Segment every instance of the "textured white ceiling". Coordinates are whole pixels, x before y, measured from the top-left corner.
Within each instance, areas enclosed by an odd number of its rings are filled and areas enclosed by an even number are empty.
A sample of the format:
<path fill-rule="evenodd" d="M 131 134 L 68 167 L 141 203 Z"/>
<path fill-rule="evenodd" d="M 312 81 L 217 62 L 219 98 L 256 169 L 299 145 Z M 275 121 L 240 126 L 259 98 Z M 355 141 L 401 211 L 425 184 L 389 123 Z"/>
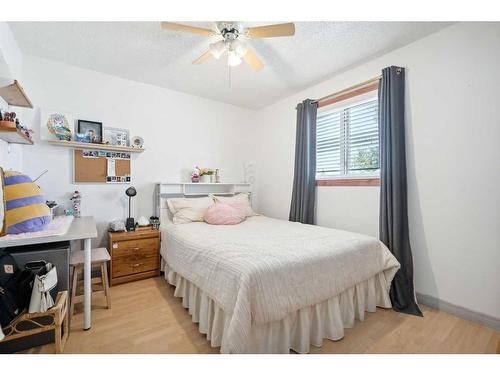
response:
<path fill-rule="evenodd" d="M 254 109 L 263 107 L 333 75 L 349 66 L 355 65 L 421 38 L 444 27 L 450 23 L 414 22 L 296 22 L 296 36 L 255 40 L 250 41 L 252 46 L 265 65 L 263 70 L 254 73 L 244 62 L 231 70 L 232 87 L 229 87 L 228 67 L 223 61 L 213 59 L 201 65 L 194 65 L 190 63 L 207 49 L 209 38 L 191 34 L 161 30 L 159 23 L 145 22 L 11 22 L 10 26 L 23 53 L 41 57 L 137 81 L 144 82 L 216 100 Z M 198 22 L 191 25 L 212 28 L 211 22 Z M 250 26 L 265 24 L 252 22 L 243 24 Z"/>

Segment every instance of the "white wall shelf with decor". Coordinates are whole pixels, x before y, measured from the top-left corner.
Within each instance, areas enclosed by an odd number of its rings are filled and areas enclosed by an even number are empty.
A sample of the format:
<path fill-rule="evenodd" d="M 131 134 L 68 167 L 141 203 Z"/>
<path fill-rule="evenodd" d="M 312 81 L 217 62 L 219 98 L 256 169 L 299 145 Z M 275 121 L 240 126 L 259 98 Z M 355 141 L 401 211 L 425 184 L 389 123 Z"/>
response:
<path fill-rule="evenodd" d="M 251 192 L 251 183 L 187 183 L 158 183 L 157 186 L 160 195 L 166 195 L 177 194 L 185 196 L 201 196 L 210 194 L 219 195 L 232 195 L 245 192 Z"/>
<path fill-rule="evenodd" d="M 4 99 L 8 106 L 12 106 L 26 108 L 33 108 L 33 105 L 16 79 L 12 84 L 0 88 L 0 97 Z M 17 128 L 15 121 L 0 121 L 0 139 L 13 144 L 33 145 L 34 143 L 22 130 Z"/>
<path fill-rule="evenodd" d="M 0 139 L 8 143 L 17 144 L 32 145 L 35 143 L 20 130 L 16 128 L 2 126 L 0 123 Z"/>
<path fill-rule="evenodd" d="M 122 146 L 117 146 L 105 144 L 87 143 L 83 142 L 69 141 L 55 139 L 47 141 L 52 145 L 57 146 L 64 147 L 81 150 L 92 150 L 111 151 L 129 153 L 141 153 L 146 150 L 143 148 L 138 148 Z"/>

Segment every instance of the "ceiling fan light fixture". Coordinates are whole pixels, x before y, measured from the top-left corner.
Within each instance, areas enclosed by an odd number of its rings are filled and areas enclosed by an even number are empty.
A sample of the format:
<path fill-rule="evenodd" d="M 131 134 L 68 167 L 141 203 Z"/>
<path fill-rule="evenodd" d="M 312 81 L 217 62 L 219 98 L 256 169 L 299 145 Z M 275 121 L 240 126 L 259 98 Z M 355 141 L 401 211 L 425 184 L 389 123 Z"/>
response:
<path fill-rule="evenodd" d="M 226 49 L 225 42 L 222 40 L 215 43 L 210 44 L 209 47 L 210 52 L 214 58 L 219 59 Z"/>
<path fill-rule="evenodd" d="M 242 60 L 238 55 L 236 52 L 231 50 L 232 51 L 228 51 L 228 65 L 232 67 L 236 66 L 240 64 L 241 64 Z"/>
<path fill-rule="evenodd" d="M 231 42 L 231 48 L 237 55 L 237 56 L 241 58 L 244 57 L 248 50 L 248 48 L 245 42 L 243 42 L 237 39 L 236 39 Z"/>

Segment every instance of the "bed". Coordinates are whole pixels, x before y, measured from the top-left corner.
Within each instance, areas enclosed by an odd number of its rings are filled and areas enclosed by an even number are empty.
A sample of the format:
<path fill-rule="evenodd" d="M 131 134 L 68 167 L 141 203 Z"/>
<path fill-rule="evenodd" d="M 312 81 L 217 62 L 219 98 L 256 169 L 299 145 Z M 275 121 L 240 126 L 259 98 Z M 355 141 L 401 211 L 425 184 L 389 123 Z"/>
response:
<path fill-rule="evenodd" d="M 167 209 L 162 209 L 162 244 L 161 248 L 162 264 L 166 280 L 175 287 L 175 296 L 182 298 L 183 306 L 188 309 L 193 321 L 199 323 L 199 331 L 205 334 L 213 347 L 220 347 L 222 353 L 287 353 L 291 350 L 301 353 L 309 352 L 311 345 L 321 346 L 324 339 L 339 340 L 344 336 L 344 329 L 352 327 L 355 319 L 363 320 L 366 312 L 374 312 L 376 307 L 391 308 L 388 293 L 392 279 L 399 268 L 399 263 L 384 245 L 375 238 L 349 232 L 274 219 L 263 216 L 252 216 L 239 225 L 220 226 L 197 222 L 186 224 L 173 224 L 168 218 Z"/>

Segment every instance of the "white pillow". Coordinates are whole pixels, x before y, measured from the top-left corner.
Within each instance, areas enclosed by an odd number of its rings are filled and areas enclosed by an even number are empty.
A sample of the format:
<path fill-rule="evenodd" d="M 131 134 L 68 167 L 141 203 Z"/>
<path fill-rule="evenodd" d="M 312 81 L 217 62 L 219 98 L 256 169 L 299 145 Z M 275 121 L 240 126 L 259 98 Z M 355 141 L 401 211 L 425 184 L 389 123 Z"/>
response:
<path fill-rule="evenodd" d="M 214 200 L 210 197 L 202 197 L 198 198 L 178 198 L 168 199 L 167 202 L 168 207 L 173 216 L 173 224 L 180 224 L 194 222 L 200 222 L 204 221 L 204 216 L 207 210 L 210 206 L 214 204 Z"/>
<path fill-rule="evenodd" d="M 245 213 L 246 217 L 254 216 L 258 215 L 253 210 L 251 206 L 250 199 L 250 193 L 240 193 L 230 197 L 220 196 L 216 196 L 212 195 L 213 199 L 217 202 L 223 203 L 243 208 Z"/>

